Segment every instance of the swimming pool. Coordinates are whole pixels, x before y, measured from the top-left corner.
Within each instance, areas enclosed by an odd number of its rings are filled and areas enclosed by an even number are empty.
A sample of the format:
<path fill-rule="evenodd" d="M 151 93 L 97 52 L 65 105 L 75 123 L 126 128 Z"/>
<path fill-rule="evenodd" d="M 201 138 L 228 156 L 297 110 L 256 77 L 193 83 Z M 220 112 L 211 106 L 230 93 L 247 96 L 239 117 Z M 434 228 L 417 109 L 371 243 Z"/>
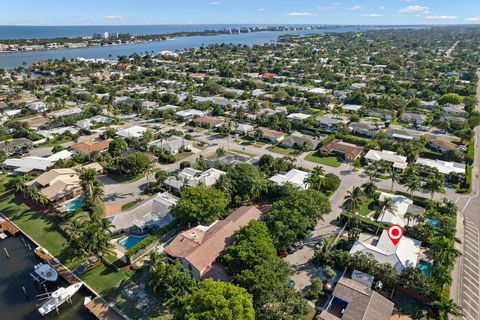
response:
<path fill-rule="evenodd" d="M 425 277 L 429 277 L 431 273 L 432 265 L 430 262 L 424 260 L 420 260 L 417 267 L 423 273 Z"/>
<path fill-rule="evenodd" d="M 67 202 L 64 203 L 63 206 L 68 212 L 73 212 L 77 210 L 78 209 L 82 208 L 84 203 L 83 198 L 77 198 L 77 199 Z"/>
<path fill-rule="evenodd" d="M 119 242 L 124 248 L 129 249 L 131 248 L 148 236 L 146 235 L 142 236 L 138 236 L 130 235 L 128 236 Z"/>
<path fill-rule="evenodd" d="M 431 218 L 427 217 L 426 219 L 426 223 L 432 224 L 431 225 L 435 228 L 439 228 L 441 224 L 441 223 L 439 218 Z"/>

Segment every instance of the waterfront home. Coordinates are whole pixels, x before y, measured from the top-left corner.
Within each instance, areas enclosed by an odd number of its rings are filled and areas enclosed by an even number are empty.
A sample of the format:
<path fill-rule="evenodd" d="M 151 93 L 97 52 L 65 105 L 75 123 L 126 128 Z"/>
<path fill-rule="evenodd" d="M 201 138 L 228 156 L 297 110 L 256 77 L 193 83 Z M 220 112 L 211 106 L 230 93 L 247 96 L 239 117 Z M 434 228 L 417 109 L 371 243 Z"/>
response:
<path fill-rule="evenodd" d="M 358 252 L 365 254 L 369 254 L 380 263 L 389 263 L 399 275 L 406 267 L 415 267 L 417 264 L 420 251 L 421 243 L 420 241 L 406 236 L 403 236 L 395 246 L 388 236 L 388 231 L 384 229 L 376 245 L 358 240 L 356 241 L 349 252 L 350 256 Z"/>
<path fill-rule="evenodd" d="M 330 299 L 326 307 L 319 316 L 321 320 L 338 320 L 342 319 L 349 320 L 361 320 L 365 319 L 378 320 L 390 320 L 395 304 L 375 291 L 371 290 L 371 286 L 368 286 L 358 281 L 348 278 L 342 277 L 337 283 Z"/>
<path fill-rule="evenodd" d="M 382 160 L 386 161 L 392 164 L 393 168 L 402 171 L 406 168 L 408 164 L 407 162 L 407 158 L 396 153 L 392 151 L 385 150 L 379 151 L 371 149 L 367 153 L 363 158 L 369 163 L 373 163 Z"/>
<path fill-rule="evenodd" d="M 186 151 L 191 151 L 193 145 L 191 140 L 186 140 L 186 139 L 175 136 L 171 136 L 171 137 L 165 139 L 161 139 L 153 141 L 148 144 L 148 148 L 153 146 L 164 150 L 169 153 L 174 155 L 179 153 L 181 149 L 185 150 Z"/>
<path fill-rule="evenodd" d="M 416 162 L 416 164 L 418 164 L 433 168 L 435 168 L 441 173 L 445 175 L 447 175 L 451 173 L 456 173 L 464 175 L 465 173 L 466 168 L 465 164 L 461 163 L 444 161 L 442 160 L 435 160 L 424 158 L 418 158 Z"/>
<path fill-rule="evenodd" d="M 11 158 L 7 159 L 3 162 L 3 170 L 11 174 L 15 174 L 36 173 L 45 171 L 57 161 L 61 159 L 69 159 L 72 155 L 72 153 L 66 150 L 64 150 L 57 153 L 47 157 L 28 156 L 20 159 L 15 158 Z"/>
<path fill-rule="evenodd" d="M 278 173 L 271 177 L 269 180 L 279 185 L 283 185 L 289 183 L 301 190 L 306 190 L 309 188 L 309 184 L 305 181 L 311 176 L 311 173 L 303 171 L 297 169 L 293 169 L 286 173 L 287 174 L 282 174 Z"/>
<path fill-rule="evenodd" d="M 270 141 L 272 143 L 282 141 L 284 137 L 284 133 L 279 131 L 273 130 L 267 128 L 261 127 L 258 128 L 253 130 L 248 133 L 249 136 L 253 138 L 257 138 L 257 131 L 259 135 L 259 138 Z"/>
<path fill-rule="evenodd" d="M 35 179 L 27 183 L 27 184 L 38 188 L 41 194 L 45 196 L 49 201 L 51 203 L 60 203 L 79 195 L 83 192 L 80 186 L 80 177 L 77 171 L 70 169 L 52 169 L 42 174 Z"/>
<path fill-rule="evenodd" d="M 234 243 L 234 233 L 241 228 L 247 225 L 252 220 L 259 220 L 263 214 L 255 206 L 242 206 L 223 220 L 216 221 L 208 226 L 197 226 L 181 233 L 168 245 L 164 252 L 167 256 L 169 261 L 173 261 L 180 260 L 184 268 L 188 270 L 193 277 L 198 280 L 202 280 L 206 278 L 213 278 L 219 280 L 226 280 L 230 279 L 221 264 L 217 262 L 220 255 L 226 248 Z"/>
<path fill-rule="evenodd" d="M 308 150 L 315 150 L 318 146 L 320 142 L 318 138 L 298 132 L 294 132 L 286 138 L 281 142 L 281 146 L 289 148 L 303 149 Z"/>
<path fill-rule="evenodd" d="M 397 195 L 381 192 L 379 197 L 379 201 L 383 201 L 388 198 L 392 199 L 393 203 L 395 204 L 395 208 L 391 210 L 383 210 L 377 219 L 377 221 L 386 225 L 400 225 L 402 228 L 406 226 L 412 226 L 416 224 L 415 219 L 408 219 L 404 216 L 409 212 L 418 215 L 423 215 L 425 209 L 421 207 L 414 205 L 412 200 L 406 197 L 401 195 Z"/>
<path fill-rule="evenodd" d="M 325 156 L 331 155 L 332 153 L 340 155 L 347 161 L 351 162 L 360 159 L 363 153 L 363 148 L 350 143 L 346 143 L 338 139 L 334 139 L 324 145 L 320 149 L 320 153 Z"/>
<path fill-rule="evenodd" d="M 125 138 L 139 138 L 143 136 L 143 135 L 147 130 L 146 128 L 136 125 L 131 127 L 120 130 L 116 132 L 116 135 Z"/>
<path fill-rule="evenodd" d="M 113 139 L 109 138 L 108 139 L 102 140 L 90 140 L 75 144 L 71 147 L 74 151 L 85 154 L 89 155 L 93 152 L 100 152 L 104 151 L 108 149 L 109 145 Z"/>
<path fill-rule="evenodd" d="M 140 232 L 144 232 L 148 229 L 157 230 L 169 224 L 174 219 L 170 213 L 172 207 L 177 203 L 179 199 L 173 195 L 166 193 L 159 193 L 150 199 L 146 200 L 131 208 L 118 214 L 108 217 L 112 224 L 112 232 L 128 232 L 133 231 Z"/>

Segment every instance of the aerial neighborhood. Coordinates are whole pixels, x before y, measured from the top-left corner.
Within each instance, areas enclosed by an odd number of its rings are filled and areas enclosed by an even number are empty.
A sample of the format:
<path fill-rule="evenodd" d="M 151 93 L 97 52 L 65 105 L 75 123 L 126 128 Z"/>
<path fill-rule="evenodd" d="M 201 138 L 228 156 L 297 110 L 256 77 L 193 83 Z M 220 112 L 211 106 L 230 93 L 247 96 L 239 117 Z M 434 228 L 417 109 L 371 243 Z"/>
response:
<path fill-rule="evenodd" d="M 0 176 L 0 222 L 9 221 L 24 232 L 103 301 L 105 309 L 120 319 L 312 319 L 335 320 L 442 319 L 461 314 L 457 298 L 463 275 L 457 271 L 464 240 L 459 236 L 460 210 L 467 208 L 469 194 L 478 190 L 476 138 L 480 121 L 477 94 L 480 33 L 478 28 L 433 27 L 416 29 L 392 29 L 279 37 L 279 42 L 260 45 L 212 45 L 180 52 L 147 53 L 102 60 L 93 59 L 49 60 L 0 72 L 0 156 L 3 170 Z M 397 244 L 392 243 L 387 230 L 393 225 L 402 227 L 403 236 Z M 96 45 L 104 40 L 88 40 L 81 46 Z M 11 45 L 4 50 L 31 50 Z"/>

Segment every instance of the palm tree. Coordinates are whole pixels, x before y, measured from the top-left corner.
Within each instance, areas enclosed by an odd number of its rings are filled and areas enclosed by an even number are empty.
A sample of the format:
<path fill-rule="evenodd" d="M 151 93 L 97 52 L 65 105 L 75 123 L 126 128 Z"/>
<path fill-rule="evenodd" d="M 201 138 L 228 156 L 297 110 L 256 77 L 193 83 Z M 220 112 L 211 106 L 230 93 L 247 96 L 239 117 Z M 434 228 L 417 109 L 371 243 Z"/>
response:
<path fill-rule="evenodd" d="M 313 169 L 313 170 L 310 176 L 304 180 L 308 183 L 318 191 L 320 191 L 321 187 L 324 185 L 325 177 L 324 179 L 325 172 L 323 168 L 319 166 L 318 166 Z"/>
<path fill-rule="evenodd" d="M 425 187 L 431 194 L 431 199 L 433 199 L 435 192 L 438 192 L 442 190 L 443 189 L 444 181 L 441 179 L 440 179 L 432 177 L 428 179 L 425 185 Z"/>
<path fill-rule="evenodd" d="M 420 179 L 416 176 L 410 176 L 406 182 L 405 185 L 412 196 L 413 196 L 413 193 L 419 190 L 420 190 L 421 184 Z"/>
<path fill-rule="evenodd" d="M 380 207 L 382 208 L 381 213 L 382 217 L 381 220 L 383 220 L 384 216 L 386 211 L 391 211 L 389 212 L 395 213 L 397 209 L 397 206 L 392 198 L 388 197 L 386 197 L 382 202 L 381 200 Z"/>
<path fill-rule="evenodd" d="M 152 161 L 150 161 L 145 168 L 144 173 L 147 180 L 147 190 L 150 184 L 150 176 L 154 174 L 154 162 Z"/>
<path fill-rule="evenodd" d="M 26 187 L 25 180 L 23 176 L 17 176 L 13 178 L 10 180 L 11 185 L 15 191 L 16 192 L 23 192 L 23 191 Z"/>
<path fill-rule="evenodd" d="M 462 316 L 462 313 L 460 307 L 455 304 L 453 300 L 448 298 L 443 295 L 440 299 L 440 300 L 432 302 L 432 307 L 438 312 L 439 320 L 448 320 L 449 316 L 449 315 L 458 316 Z"/>
<path fill-rule="evenodd" d="M 101 183 L 100 182 L 97 177 L 97 173 L 96 173 L 95 169 L 88 168 L 84 168 L 81 170 L 80 177 L 80 184 L 82 188 L 86 193 L 88 189 L 92 189 L 94 185 L 98 185 Z"/>
<path fill-rule="evenodd" d="M 398 172 L 394 169 L 396 168 L 391 167 L 390 171 L 391 185 L 391 191 L 393 191 L 394 183 L 397 182 L 398 182 L 399 178 Z"/>
<path fill-rule="evenodd" d="M 455 247 L 454 241 L 453 241 L 446 237 L 444 235 L 441 239 L 431 244 L 431 248 L 434 254 L 435 261 L 441 265 L 452 265 L 456 257 L 457 257 L 461 254 Z"/>
<path fill-rule="evenodd" d="M 347 194 L 345 198 L 344 206 L 348 212 L 353 213 L 361 206 L 362 202 L 361 195 L 362 197 L 362 191 L 360 187 L 354 187 L 352 191 L 347 192 Z"/>
<path fill-rule="evenodd" d="M 368 183 L 364 183 L 361 187 L 363 188 L 363 191 L 368 197 L 373 198 L 375 194 L 377 188 L 375 184 L 372 182 L 366 182 Z"/>
<path fill-rule="evenodd" d="M 416 214 L 415 214 L 411 212 L 407 211 L 404 216 L 405 219 L 406 217 L 407 221 L 407 225 L 408 227 L 410 223 L 410 219 L 411 220 L 416 218 Z"/>

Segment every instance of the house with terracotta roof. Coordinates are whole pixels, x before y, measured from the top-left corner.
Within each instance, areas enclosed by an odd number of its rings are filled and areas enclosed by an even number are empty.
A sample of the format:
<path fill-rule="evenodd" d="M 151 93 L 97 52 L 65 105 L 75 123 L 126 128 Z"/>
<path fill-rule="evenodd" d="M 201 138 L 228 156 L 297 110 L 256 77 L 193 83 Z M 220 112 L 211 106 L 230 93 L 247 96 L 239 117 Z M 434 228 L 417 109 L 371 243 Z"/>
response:
<path fill-rule="evenodd" d="M 93 152 L 95 151 L 100 152 L 105 150 L 108 149 L 110 142 L 114 140 L 110 138 L 103 140 L 90 140 L 75 144 L 71 147 L 74 151 L 85 154 L 89 155 Z"/>
<path fill-rule="evenodd" d="M 168 245 L 164 252 L 167 256 L 170 262 L 179 260 L 195 279 L 200 280 L 207 278 L 214 278 L 220 280 L 224 279 L 228 277 L 223 268 L 217 261 L 222 251 L 227 247 L 234 243 L 234 232 L 245 226 L 253 219 L 258 220 L 261 218 L 262 214 L 260 210 L 254 206 L 242 206 L 223 220 L 216 221 L 209 226 L 197 226 L 181 233 Z"/>
<path fill-rule="evenodd" d="M 253 130 L 248 133 L 248 137 L 249 136 L 253 138 L 257 138 L 257 132 L 261 133 L 260 134 L 260 138 L 270 141 L 272 143 L 282 141 L 284 138 L 284 133 L 279 131 L 273 130 L 267 128 L 261 127 L 258 128 Z"/>
<path fill-rule="evenodd" d="M 355 161 L 361 157 L 363 153 L 363 148 L 350 143 L 346 143 L 338 139 L 334 139 L 329 142 L 323 145 L 320 149 L 321 154 L 327 156 L 331 154 L 337 154 L 343 156 L 346 161 Z"/>

